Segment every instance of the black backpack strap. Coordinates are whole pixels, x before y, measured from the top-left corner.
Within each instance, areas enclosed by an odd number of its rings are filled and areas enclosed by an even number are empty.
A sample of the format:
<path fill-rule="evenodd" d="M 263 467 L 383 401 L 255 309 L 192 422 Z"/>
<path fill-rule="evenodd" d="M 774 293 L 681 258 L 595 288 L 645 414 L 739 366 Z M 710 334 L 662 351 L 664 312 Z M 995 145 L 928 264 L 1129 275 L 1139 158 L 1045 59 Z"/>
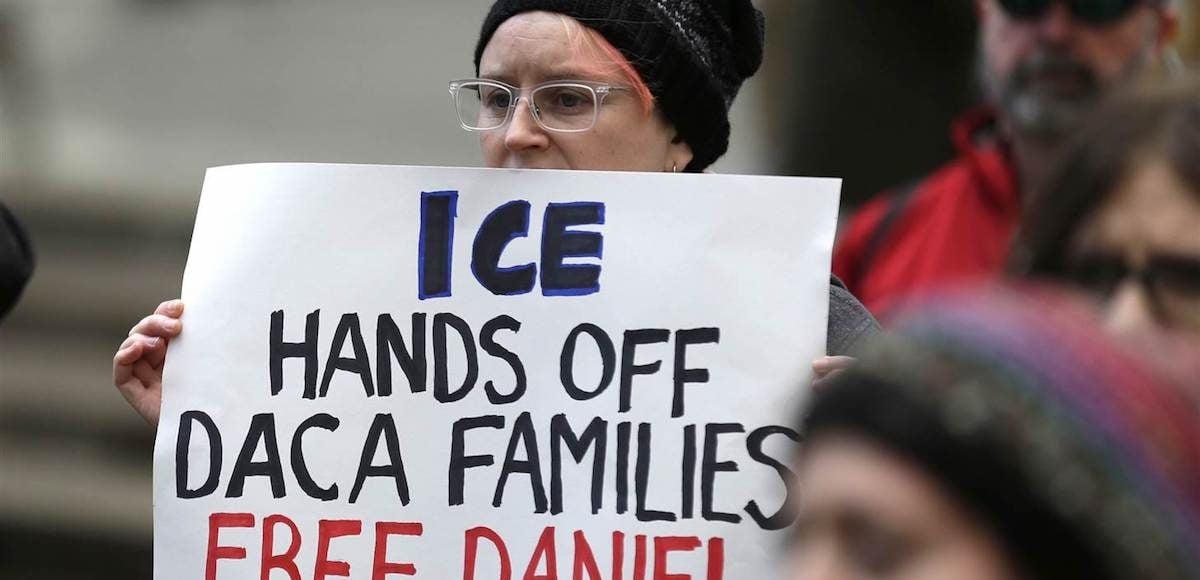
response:
<path fill-rule="evenodd" d="M 899 218 L 904 213 L 921 182 L 913 181 L 896 189 L 889 201 L 889 205 L 886 212 L 877 227 L 873 229 L 862 254 L 856 263 L 852 274 L 854 282 L 859 285 L 865 273 L 874 260 L 876 255 L 882 247 L 883 243 Z"/>

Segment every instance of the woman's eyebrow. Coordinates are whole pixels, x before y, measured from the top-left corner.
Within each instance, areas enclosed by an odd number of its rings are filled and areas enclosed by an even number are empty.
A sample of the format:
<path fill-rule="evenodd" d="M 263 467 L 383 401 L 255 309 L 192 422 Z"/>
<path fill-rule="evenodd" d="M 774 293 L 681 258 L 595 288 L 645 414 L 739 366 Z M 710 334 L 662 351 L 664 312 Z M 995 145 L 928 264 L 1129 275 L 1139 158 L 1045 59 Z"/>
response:
<path fill-rule="evenodd" d="M 594 69 L 590 70 L 586 70 L 571 66 L 562 66 L 558 67 L 552 67 L 541 75 L 540 81 L 563 80 L 587 80 L 609 82 L 610 75 L 602 74 L 602 71 Z"/>
<path fill-rule="evenodd" d="M 533 84 L 537 84 L 550 81 L 571 80 L 585 80 L 607 82 L 612 82 L 606 75 L 597 75 L 595 71 L 586 72 L 582 69 L 571 66 L 556 66 L 539 71 Z M 521 86 L 514 77 L 506 73 L 487 74 L 481 71 L 480 78 L 497 81 L 516 86 Z"/>
<path fill-rule="evenodd" d="M 576 68 L 564 66 L 555 66 L 542 71 L 541 80 L 551 80 L 572 79 L 583 78 L 587 77 Z"/>

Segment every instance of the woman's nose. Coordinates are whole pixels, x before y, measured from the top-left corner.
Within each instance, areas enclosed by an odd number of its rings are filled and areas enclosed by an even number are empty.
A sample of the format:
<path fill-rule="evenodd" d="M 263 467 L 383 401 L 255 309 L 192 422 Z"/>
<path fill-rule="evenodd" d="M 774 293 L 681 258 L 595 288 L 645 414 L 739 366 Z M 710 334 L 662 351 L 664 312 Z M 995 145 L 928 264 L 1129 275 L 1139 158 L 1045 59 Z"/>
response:
<path fill-rule="evenodd" d="M 1150 296 L 1148 294 L 1145 285 L 1131 277 L 1124 280 L 1116 290 L 1108 304 L 1104 315 L 1106 327 L 1119 334 L 1136 333 L 1150 329 L 1158 325 Z"/>
<path fill-rule="evenodd" d="M 550 142 L 545 130 L 535 121 L 528 99 L 519 99 L 514 109 L 509 124 L 505 129 L 506 133 L 504 142 L 505 146 L 509 151 L 516 152 L 525 150 L 546 148 Z"/>

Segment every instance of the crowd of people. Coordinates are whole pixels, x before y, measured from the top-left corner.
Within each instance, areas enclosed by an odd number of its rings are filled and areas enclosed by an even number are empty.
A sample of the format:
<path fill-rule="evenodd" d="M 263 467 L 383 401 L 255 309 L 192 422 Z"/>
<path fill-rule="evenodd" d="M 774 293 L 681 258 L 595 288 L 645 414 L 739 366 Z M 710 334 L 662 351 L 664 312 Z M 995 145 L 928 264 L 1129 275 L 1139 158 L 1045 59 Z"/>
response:
<path fill-rule="evenodd" d="M 1181 580 L 1200 577 L 1200 83 L 1178 72 L 1170 46 L 1179 24 L 1170 0 L 975 0 L 979 20 L 980 72 L 986 99 L 951 129 L 958 156 L 918 182 L 896 186 L 858 210 L 838 237 L 830 280 L 829 357 L 814 362 L 814 395 L 796 421 L 804 440 L 796 462 L 797 516 L 788 573 L 795 578 L 1118 579 Z M 462 128 L 476 132 L 488 167 L 703 172 L 729 148 L 729 106 L 763 59 L 765 21 L 750 0 L 497 0 L 485 17 L 474 55 L 478 78 L 451 82 Z M 182 332 L 183 303 L 172 299 L 134 326 L 114 357 L 113 382 L 139 414 L 156 424 L 167 343 Z M 29 245 L 22 235 L 0 236 L 0 263 L 20 275 L 0 278 L 0 317 L 28 277 Z"/>

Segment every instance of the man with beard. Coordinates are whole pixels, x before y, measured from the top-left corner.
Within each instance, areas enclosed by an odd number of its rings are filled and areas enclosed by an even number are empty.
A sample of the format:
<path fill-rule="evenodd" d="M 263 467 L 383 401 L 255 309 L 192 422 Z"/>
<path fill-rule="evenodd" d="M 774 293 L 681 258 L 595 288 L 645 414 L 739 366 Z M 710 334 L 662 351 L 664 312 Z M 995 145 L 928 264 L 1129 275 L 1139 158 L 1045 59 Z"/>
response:
<path fill-rule="evenodd" d="M 866 203 L 843 230 L 834 253 L 833 270 L 871 311 L 881 316 L 904 297 L 937 287 L 970 282 L 999 274 L 1008 258 L 1009 246 L 1022 211 L 1023 195 L 1048 167 L 1055 147 L 1067 137 L 1101 97 L 1115 88 L 1129 84 L 1165 52 L 1178 24 L 1169 0 L 976 0 L 980 29 L 980 71 L 988 104 L 965 114 L 951 130 L 958 157 L 919 181 L 896 188 Z"/>

